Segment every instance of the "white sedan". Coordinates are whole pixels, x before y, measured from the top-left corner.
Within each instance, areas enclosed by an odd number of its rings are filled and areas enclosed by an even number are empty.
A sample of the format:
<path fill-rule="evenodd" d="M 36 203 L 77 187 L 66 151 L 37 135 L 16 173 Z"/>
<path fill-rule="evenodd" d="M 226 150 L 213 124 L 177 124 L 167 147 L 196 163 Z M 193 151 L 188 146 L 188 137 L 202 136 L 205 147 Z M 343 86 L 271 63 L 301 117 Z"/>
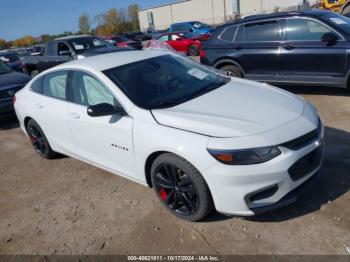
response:
<path fill-rule="evenodd" d="M 97 56 L 60 65 L 37 76 L 15 95 L 15 109 L 22 129 L 28 135 L 35 150 L 43 158 L 53 158 L 59 153 L 73 157 L 153 188 L 161 202 L 169 211 L 181 218 L 193 221 L 201 220 L 214 208 L 221 213 L 249 216 L 294 202 L 298 194 L 315 176 L 321 165 L 323 154 L 323 126 L 314 107 L 303 99 L 292 94 L 269 85 L 240 79 L 226 77 L 182 56 L 158 51 L 128 51 Z"/>

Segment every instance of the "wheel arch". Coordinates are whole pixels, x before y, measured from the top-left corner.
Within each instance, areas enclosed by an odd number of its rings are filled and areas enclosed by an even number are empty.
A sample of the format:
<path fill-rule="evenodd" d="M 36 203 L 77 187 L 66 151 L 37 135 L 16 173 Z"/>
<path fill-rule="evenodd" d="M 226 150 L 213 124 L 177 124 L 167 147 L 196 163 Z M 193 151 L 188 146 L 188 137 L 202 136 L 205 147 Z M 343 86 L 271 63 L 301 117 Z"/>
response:
<path fill-rule="evenodd" d="M 244 78 L 245 74 L 245 72 L 242 66 L 235 60 L 231 58 L 222 58 L 214 62 L 213 67 L 219 69 L 224 66 L 229 65 L 233 65 L 239 68 Z"/>
<path fill-rule="evenodd" d="M 153 162 L 161 155 L 164 154 L 171 154 L 176 155 L 176 156 L 181 158 L 190 163 L 193 167 L 197 169 L 199 173 L 201 173 L 199 168 L 194 165 L 192 160 L 195 160 L 188 157 L 187 157 L 179 152 L 175 152 L 171 150 L 169 150 L 163 149 L 165 150 L 160 149 L 149 154 L 147 158 L 146 159 L 144 166 L 144 172 L 147 185 L 151 188 L 153 187 L 151 176 L 151 170 Z M 207 184 L 207 181 L 203 175 L 203 178 Z"/>
<path fill-rule="evenodd" d="M 147 158 L 145 164 L 144 169 L 146 181 L 148 186 L 151 188 L 153 187 L 151 176 L 151 169 L 152 165 L 156 158 L 163 154 L 167 153 L 171 153 L 173 152 L 165 151 L 158 151 L 151 153 Z"/>
<path fill-rule="evenodd" d="M 27 130 L 27 125 L 29 121 L 33 119 L 32 117 L 28 116 L 27 115 L 24 119 L 24 123 L 23 121 L 25 130 Z"/>
<path fill-rule="evenodd" d="M 350 6 L 350 1 L 348 0 L 347 0 L 343 6 L 342 7 L 340 11 L 340 14 L 343 15 L 344 9 L 345 9 Z"/>

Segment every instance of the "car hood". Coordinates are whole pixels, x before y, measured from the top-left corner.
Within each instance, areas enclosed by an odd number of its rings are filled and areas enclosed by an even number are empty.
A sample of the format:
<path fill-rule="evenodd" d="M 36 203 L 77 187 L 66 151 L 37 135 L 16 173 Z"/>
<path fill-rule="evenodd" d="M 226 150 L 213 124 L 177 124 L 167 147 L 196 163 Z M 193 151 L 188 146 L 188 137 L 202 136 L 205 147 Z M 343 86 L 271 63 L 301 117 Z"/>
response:
<path fill-rule="evenodd" d="M 15 72 L 13 71 L 8 72 L 10 73 L 0 74 L 0 90 L 3 90 L 17 86 L 24 86 L 30 79 L 30 77 L 22 73 Z"/>
<path fill-rule="evenodd" d="M 290 93 L 268 85 L 240 79 L 234 79 L 227 84 L 206 94 L 172 108 L 151 110 L 158 123 L 167 126 L 201 134 L 214 137 L 238 137 L 259 134 L 286 124 L 294 120 L 303 114 L 305 103 L 302 99 Z"/>

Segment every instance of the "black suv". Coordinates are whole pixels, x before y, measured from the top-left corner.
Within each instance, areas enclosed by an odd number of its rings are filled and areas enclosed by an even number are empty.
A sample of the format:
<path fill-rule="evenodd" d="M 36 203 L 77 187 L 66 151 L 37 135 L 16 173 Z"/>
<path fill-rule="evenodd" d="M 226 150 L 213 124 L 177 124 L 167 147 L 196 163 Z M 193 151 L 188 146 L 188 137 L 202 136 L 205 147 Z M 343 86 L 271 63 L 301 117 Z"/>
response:
<path fill-rule="evenodd" d="M 214 33 L 204 44 L 201 53 L 201 63 L 226 71 L 230 75 L 259 81 L 284 84 L 322 85 L 326 86 L 349 87 L 350 59 L 350 19 L 332 12 L 316 10 L 309 10 L 301 12 L 291 12 L 247 17 L 218 27 Z"/>

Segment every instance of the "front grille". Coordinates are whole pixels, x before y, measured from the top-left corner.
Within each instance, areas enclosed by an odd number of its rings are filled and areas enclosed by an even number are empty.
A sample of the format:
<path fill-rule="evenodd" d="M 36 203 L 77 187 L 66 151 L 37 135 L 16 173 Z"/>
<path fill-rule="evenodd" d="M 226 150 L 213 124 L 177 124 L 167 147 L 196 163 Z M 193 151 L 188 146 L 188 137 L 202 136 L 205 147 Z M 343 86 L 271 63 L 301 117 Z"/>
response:
<path fill-rule="evenodd" d="M 314 130 L 304 135 L 293 140 L 292 140 L 280 145 L 280 146 L 285 147 L 292 150 L 298 150 L 315 141 L 319 139 L 321 135 L 322 129 L 322 124 L 320 120 L 319 119 L 317 129 Z"/>
<path fill-rule="evenodd" d="M 293 181 L 296 181 L 304 177 L 309 174 L 313 171 L 320 165 L 322 160 L 323 150 L 322 146 L 318 147 L 318 148 L 301 158 L 288 169 L 288 172 L 290 176 Z"/>
<path fill-rule="evenodd" d="M 13 98 L 14 94 L 22 88 L 22 86 L 17 86 L 19 87 L 15 87 L 3 90 L 0 91 L 0 100 L 9 100 Z"/>

